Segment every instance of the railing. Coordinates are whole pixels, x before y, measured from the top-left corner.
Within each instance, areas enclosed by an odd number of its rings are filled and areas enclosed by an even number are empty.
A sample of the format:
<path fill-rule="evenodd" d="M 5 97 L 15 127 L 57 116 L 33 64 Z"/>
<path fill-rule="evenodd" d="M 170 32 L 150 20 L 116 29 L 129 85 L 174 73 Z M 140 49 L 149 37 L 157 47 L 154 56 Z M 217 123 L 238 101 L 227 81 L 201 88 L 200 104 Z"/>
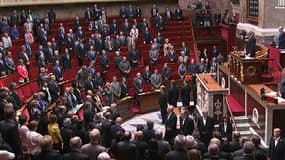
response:
<path fill-rule="evenodd" d="M 264 58 L 268 60 L 268 66 L 267 73 L 268 73 L 272 74 L 273 78 L 273 81 L 279 84 L 281 82 L 283 69 L 280 63 L 274 58 Z"/>
<path fill-rule="evenodd" d="M 237 131 L 237 126 L 232 112 L 227 99 L 226 98 L 226 103 L 228 110 L 230 114 L 231 120 L 235 131 Z"/>

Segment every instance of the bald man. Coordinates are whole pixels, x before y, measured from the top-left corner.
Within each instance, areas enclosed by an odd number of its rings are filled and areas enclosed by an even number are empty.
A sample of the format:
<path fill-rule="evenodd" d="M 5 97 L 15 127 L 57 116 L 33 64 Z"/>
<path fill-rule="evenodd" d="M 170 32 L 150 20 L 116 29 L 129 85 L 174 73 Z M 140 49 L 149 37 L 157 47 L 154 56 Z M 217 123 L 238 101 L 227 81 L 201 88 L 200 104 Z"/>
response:
<path fill-rule="evenodd" d="M 143 137 L 144 137 L 143 131 L 139 131 L 135 132 L 135 139 L 131 142 L 136 145 L 136 148 L 138 152 L 138 160 L 143 160 L 144 158 L 145 151 L 147 148 L 147 143 L 143 141 Z"/>
<path fill-rule="evenodd" d="M 281 129 L 279 128 L 275 128 L 273 131 L 273 136 L 270 141 L 269 147 L 268 158 L 270 160 L 284 160 L 285 158 L 284 149 L 285 151 L 285 142 L 284 138 L 281 137 Z"/>
<path fill-rule="evenodd" d="M 63 155 L 63 160 L 89 160 L 89 158 L 86 154 L 82 153 L 81 153 L 80 149 L 82 144 L 82 141 L 80 137 L 74 137 L 70 139 L 70 143 L 71 151 L 70 153 L 67 153 Z"/>
<path fill-rule="evenodd" d="M 117 117 L 114 125 L 112 126 L 111 127 L 111 135 L 112 139 L 116 139 L 115 138 L 117 134 L 118 133 L 120 132 L 123 133 L 126 131 L 121 127 L 122 122 L 123 124 L 123 119 L 121 117 Z"/>
<path fill-rule="evenodd" d="M 90 143 L 89 141 L 89 143 L 82 146 L 81 149 L 82 153 L 86 154 L 88 155 L 90 160 L 96 160 L 98 155 L 102 152 L 106 151 L 106 148 L 99 144 L 99 143 L 101 139 L 101 135 L 99 130 L 98 129 L 94 129 L 89 132 Z"/>

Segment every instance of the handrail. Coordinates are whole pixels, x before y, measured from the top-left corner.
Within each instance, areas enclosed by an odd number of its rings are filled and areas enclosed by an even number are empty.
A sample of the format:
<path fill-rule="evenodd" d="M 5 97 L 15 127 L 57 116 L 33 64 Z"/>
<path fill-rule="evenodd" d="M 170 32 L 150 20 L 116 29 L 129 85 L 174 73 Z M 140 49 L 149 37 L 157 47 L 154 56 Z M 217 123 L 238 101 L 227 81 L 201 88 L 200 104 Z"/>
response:
<path fill-rule="evenodd" d="M 226 100 L 226 104 L 231 117 L 232 123 L 235 131 L 237 131 L 237 126 L 235 121 L 234 118 L 233 114 L 230 107 L 227 99 Z"/>

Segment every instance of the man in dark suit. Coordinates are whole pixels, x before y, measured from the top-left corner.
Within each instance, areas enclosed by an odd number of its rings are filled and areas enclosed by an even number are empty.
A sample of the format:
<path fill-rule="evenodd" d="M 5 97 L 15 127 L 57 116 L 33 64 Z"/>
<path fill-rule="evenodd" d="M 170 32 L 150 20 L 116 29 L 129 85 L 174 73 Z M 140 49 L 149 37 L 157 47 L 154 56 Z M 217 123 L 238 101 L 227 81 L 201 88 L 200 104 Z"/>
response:
<path fill-rule="evenodd" d="M 49 90 L 50 93 L 52 98 L 52 102 L 56 102 L 56 101 L 58 98 L 60 94 L 60 89 L 58 83 L 57 84 L 55 75 L 51 75 L 50 77 L 51 79 L 48 84 Z"/>
<path fill-rule="evenodd" d="M 282 98 L 285 98 L 285 73 L 284 75 L 285 72 L 283 72 L 283 77 L 280 84 L 280 93 Z"/>
<path fill-rule="evenodd" d="M 167 92 L 164 85 L 163 84 L 160 88 L 159 104 L 160 108 L 162 123 L 163 124 L 165 124 L 165 122 L 167 118 L 167 105 L 168 99 Z"/>
<path fill-rule="evenodd" d="M 47 135 L 46 135 L 42 137 L 40 141 L 41 151 L 41 152 L 36 153 L 34 157 L 32 158 L 35 160 L 62 160 L 62 158 L 60 154 L 61 153 L 59 153 L 52 149 L 52 140 L 51 136 Z"/>
<path fill-rule="evenodd" d="M 122 80 L 120 84 L 121 88 L 121 97 L 125 97 L 129 95 L 129 86 L 127 82 L 126 77 L 122 77 Z"/>
<path fill-rule="evenodd" d="M 105 50 L 102 50 L 102 54 L 100 59 L 101 61 L 100 60 L 102 68 L 102 73 L 104 73 L 108 71 L 109 67 L 110 59 L 108 55 L 107 55 Z"/>
<path fill-rule="evenodd" d="M 285 158 L 285 151 L 284 153 L 285 147 L 285 142 L 284 138 L 281 137 L 281 129 L 279 128 L 275 128 L 273 131 L 273 136 L 270 141 L 268 153 L 268 158 L 271 160 L 284 160 Z"/>
<path fill-rule="evenodd" d="M 249 32 L 248 34 L 248 38 L 249 38 L 246 44 L 246 55 L 248 55 L 250 57 L 255 57 L 256 41 L 255 36 L 254 38 L 254 34 L 253 32 Z"/>
<path fill-rule="evenodd" d="M 21 142 L 19 135 L 18 126 L 18 124 L 16 120 L 15 119 L 15 113 L 14 109 L 9 109 L 5 111 L 4 112 L 4 120 L 0 121 L 0 133 L 2 134 L 3 140 L 9 144 L 16 156 L 17 157 L 22 153 Z"/>
<path fill-rule="evenodd" d="M 158 12 L 159 12 L 157 6 L 156 8 L 156 4 L 153 4 L 152 8 L 151 9 L 151 16 L 154 17 L 156 16 Z"/>
<path fill-rule="evenodd" d="M 64 51 L 65 53 L 61 56 L 61 60 L 62 64 L 64 70 L 71 69 L 72 65 L 71 64 L 71 58 L 72 58 L 69 52 L 69 49 L 67 48 L 66 47 Z"/>
<path fill-rule="evenodd" d="M 171 79 L 172 74 L 172 70 L 171 69 L 168 65 L 168 63 L 165 63 L 162 70 L 162 77 L 164 82 Z"/>
<path fill-rule="evenodd" d="M 147 121 L 146 124 L 147 128 L 143 130 L 143 140 L 147 143 L 153 138 L 155 138 L 155 131 L 153 127 L 154 127 L 154 125 L 153 121 Z"/>
<path fill-rule="evenodd" d="M 177 131 L 176 127 L 177 123 L 177 117 L 174 111 L 174 107 L 170 105 L 171 106 L 168 106 L 167 110 L 168 114 L 167 118 L 165 122 L 165 140 L 166 140 L 171 144 L 173 144 L 173 140 L 176 135 L 176 131 Z"/>
<path fill-rule="evenodd" d="M 190 100 L 190 96 L 191 88 L 189 84 L 185 79 L 183 82 L 183 84 L 184 84 L 182 88 L 181 89 L 181 95 L 182 103 L 184 107 L 188 107 L 189 105 Z"/>
<path fill-rule="evenodd" d="M 250 141 L 246 142 L 245 143 L 243 146 L 243 155 L 240 156 L 236 158 L 233 159 L 236 160 L 254 160 L 255 158 L 255 149 L 254 144 Z M 281 160 L 283 159 L 279 159 L 277 160 Z M 257 159 L 260 160 L 262 159 Z"/>
<path fill-rule="evenodd" d="M 183 135 L 177 135 L 175 138 L 174 142 L 175 150 L 171 151 L 166 154 L 165 160 L 186 160 L 187 158 L 187 151 L 185 149 L 185 136 Z"/>
<path fill-rule="evenodd" d="M 55 76 L 57 81 L 62 81 L 63 79 L 64 72 L 61 65 L 60 64 L 59 60 L 56 60 L 55 62 L 55 66 L 53 68 L 53 73 Z"/>
<path fill-rule="evenodd" d="M 102 135 L 102 144 L 106 147 L 110 147 L 111 143 L 111 125 L 112 127 L 111 113 L 109 112 L 107 112 L 103 114 L 105 118 L 102 123 L 101 125 Z"/>
<path fill-rule="evenodd" d="M 179 91 L 175 83 L 175 80 L 171 80 L 170 85 L 171 85 L 168 91 L 168 103 L 173 106 L 176 107 L 177 105 L 178 98 L 179 94 Z"/>
<path fill-rule="evenodd" d="M 13 12 L 10 16 L 10 26 L 18 25 L 19 23 L 19 17 L 16 10 L 13 10 Z"/>
<path fill-rule="evenodd" d="M 91 74 L 89 74 L 87 80 L 85 80 L 85 84 L 84 87 L 87 92 L 89 90 L 94 91 L 95 87 L 96 87 L 93 80 L 93 75 Z"/>
<path fill-rule="evenodd" d="M 74 137 L 70 139 L 70 142 L 71 152 L 64 154 L 62 158 L 64 160 L 89 160 L 89 157 L 85 154 L 81 153 L 80 150 L 82 143 L 82 141 L 80 137 Z"/>
<path fill-rule="evenodd" d="M 118 132 L 124 133 L 125 131 L 122 127 L 121 125 L 123 121 L 123 119 L 121 117 L 117 117 L 116 120 L 115 124 L 111 126 L 111 135 L 112 139 L 115 139 Z"/>
<path fill-rule="evenodd" d="M 203 116 L 199 118 L 198 121 L 197 127 L 200 133 L 200 137 L 201 141 L 205 143 L 206 145 L 210 143 L 209 142 L 212 136 L 212 134 L 214 127 L 214 119 L 212 117 L 208 116 L 208 110 L 206 109 L 202 111 Z"/>
<path fill-rule="evenodd" d="M 188 135 L 192 135 L 192 134 L 194 130 L 194 123 L 193 119 L 189 117 L 189 114 L 188 109 L 187 111 L 186 109 L 182 111 L 180 119 L 180 129 L 182 134 L 186 136 Z"/>
<path fill-rule="evenodd" d="M 85 16 L 84 16 L 86 21 L 90 21 L 93 17 L 92 12 L 89 7 L 88 9 L 87 7 L 87 10 L 85 12 Z"/>
<path fill-rule="evenodd" d="M 144 135 L 143 131 L 138 131 L 134 133 L 134 140 L 133 140 L 130 142 L 136 145 L 137 152 L 138 156 L 137 154 L 137 160 L 144 160 L 145 156 L 145 152 L 148 146 L 147 144 L 148 144 L 147 142 L 143 141 Z"/>
<path fill-rule="evenodd" d="M 232 135 L 232 131 L 233 131 L 232 127 L 232 123 L 230 123 L 230 119 L 229 121 L 228 117 L 224 117 L 223 120 L 223 121 L 224 122 L 220 123 L 219 128 L 220 134 L 221 132 L 222 140 L 225 141 L 229 141 L 227 142 L 231 141 Z"/>
<path fill-rule="evenodd" d="M 284 29 L 281 25 L 281 27 L 279 27 L 279 32 L 278 45 L 280 49 L 285 49 L 285 34 Z"/>
<path fill-rule="evenodd" d="M 84 44 L 82 39 L 80 39 L 79 42 L 76 47 L 78 60 L 79 60 L 79 65 L 82 66 L 84 62 L 84 58 L 86 54 L 85 45 L 86 44 Z"/>
<path fill-rule="evenodd" d="M 138 156 L 137 154 L 136 145 L 130 142 L 131 137 L 131 133 L 129 132 L 125 132 L 122 138 L 122 141 L 117 143 L 116 148 L 118 149 L 115 152 L 115 158 L 118 160 L 136 160 Z"/>

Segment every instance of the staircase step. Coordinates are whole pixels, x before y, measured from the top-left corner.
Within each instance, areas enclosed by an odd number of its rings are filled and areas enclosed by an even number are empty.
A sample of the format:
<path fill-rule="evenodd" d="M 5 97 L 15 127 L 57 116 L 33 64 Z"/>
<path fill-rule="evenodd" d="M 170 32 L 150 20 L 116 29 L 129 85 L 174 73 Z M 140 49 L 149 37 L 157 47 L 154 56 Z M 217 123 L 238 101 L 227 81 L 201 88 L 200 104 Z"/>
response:
<path fill-rule="evenodd" d="M 239 104 L 233 96 L 229 95 L 228 94 L 227 98 L 229 105 L 234 116 L 239 116 L 243 115 L 245 110 L 244 111 L 244 107 Z"/>
<path fill-rule="evenodd" d="M 240 131 L 240 135 L 243 136 L 247 136 L 252 135 L 252 132 L 249 130 L 245 130 L 247 131 Z"/>
<path fill-rule="evenodd" d="M 248 118 L 245 116 L 234 116 L 235 123 L 247 123 L 248 122 Z"/>

